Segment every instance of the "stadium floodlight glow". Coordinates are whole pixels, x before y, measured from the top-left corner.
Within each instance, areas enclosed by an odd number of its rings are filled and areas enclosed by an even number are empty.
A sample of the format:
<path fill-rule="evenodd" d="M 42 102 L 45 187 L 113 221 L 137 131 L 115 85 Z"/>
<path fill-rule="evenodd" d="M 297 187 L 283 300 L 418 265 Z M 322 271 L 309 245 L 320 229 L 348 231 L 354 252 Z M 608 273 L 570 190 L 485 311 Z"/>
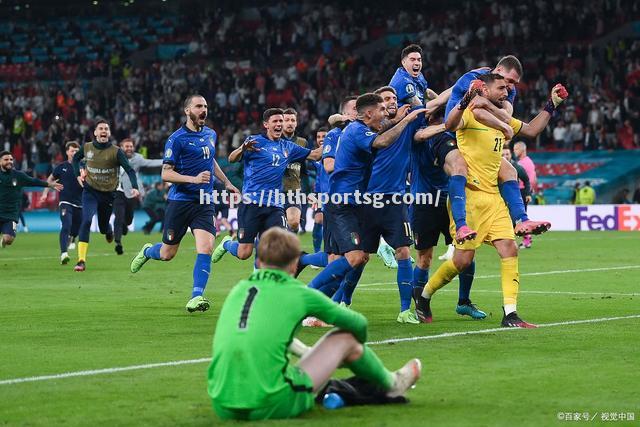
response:
<path fill-rule="evenodd" d="M 95 6 L 98 5 L 98 1 L 96 0 L 95 0 L 91 3 Z"/>

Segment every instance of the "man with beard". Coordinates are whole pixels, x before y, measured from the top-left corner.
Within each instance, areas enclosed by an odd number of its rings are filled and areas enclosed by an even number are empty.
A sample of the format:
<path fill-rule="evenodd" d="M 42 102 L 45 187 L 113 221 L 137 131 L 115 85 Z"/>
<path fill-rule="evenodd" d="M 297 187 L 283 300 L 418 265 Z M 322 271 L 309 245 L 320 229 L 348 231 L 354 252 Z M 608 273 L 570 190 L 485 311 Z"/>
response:
<path fill-rule="evenodd" d="M 113 210 L 115 215 L 114 226 L 115 252 L 119 255 L 123 255 L 122 236 L 127 234 L 128 228 L 132 223 L 134 215 L 134 210 L 137 204 L 137 198 L 132 196 L 131 187 L 131 183 L 122 167 L 120 170 L 120 182 L 117 192 L 116 190 Z M 125 138 L 120 144 L 121 149 L 124 151 L 131 166 L 137 175 L 141 167 L 158 167 L 162 165 L 164 159 L 145 159 L 141 154 L 134 152 L 134 144 L 132 138 Z"/>
<path fill-rule="evenodd" d="M 201 193 L 212 195 L 214 187 L 212 173 L 223 183 L 228 191 L 237 193 L 238 189 L 233 186 L 215 160 L 215 145 L 217 138 L 216 132 L 205 125 L 208 108 L 205 98 L 197 93 L 187 97 L 184 103 L 184 112 L 187 117 L 187 122 L 172 134 L 165 145 L 162 179 L 173 184 L 170 189 L 165 214 L 162 243 L 145 244 L 136 257 L 131 261 L 131 273 L 137 273 L 149 259 L 168 261 L 174 258 L 179 248 L 181 240 L 190 227 L 195 239 L 197 255 L 193 270 L 193 284 L 191 297 L 186 306 L 187 312 L 204 311 L 209 309 L 210 303 L 203 295 L 209 278 L 211 267 L 211 255 L 216 233 L 214 204 L 200 204 Z"/>
<path fill-rule="evenodd" d="M 100 118 L 95 127 L 94 134 L 95 140 L 82 145 L 73 158 L 73 166 L 79 183 L 83 186 L 82 201 L 82 220 L 79 232 L 78 261 L 74 269 L 77 273 L 85 271 L 91 225 L 93 216 L 97 213 L 100 233 L 104 234 L 108 243 L 113 242 L 113 231 L 109 222 L 113 206 L 114 194 L 119 182 L 119 168 L 122 167 L 129 176 L 133 188 L 131 194 L 136 198 L 139 194 L 136 173 L 131 167 L 124 152 L 112 144 L 110 128 L 106 120 Z M 86 163 L 86 176 L 80 174 L 80 163 L 84 159 Z"/>
<path fill-rule="evenodd" d="M 287 198 L 284 208 L 287 220 L 287 224 L 292 232 L 297 233 L 300 227 L 302 209 L 299 197 L 301 186 L 301 174 L 303 171 L 304 162 L 289 163 L 286 169 L 283 180 L 283 190 L 287 194 Z M 297 111 L 292 108 L 287 108 L 284 111 L 283 139 L 284 138 L 301 147 L 307 147 L 307 141 L 303 138 L 295 135 L 297 124 Z"/>
<path fill-rule="evenodd" d="M 242 160 L 244 164 L 243 199 L 238 209 L 238 241 L 232 241 L 231 236 L 226 236 L 214 251 L 212 258 L 213 263 L 219 262 L 227 251 L 241 260 L 249 258 L 253 252 L 255 239 L 263 232 L 272 227 L 286 228 L 287 224 L 284 211 L 283 177 L 288 166 L 293 163 L 306 160 L 320 160 L 322 153 L 322 146 L 312 150 L 297 145 L 283 137 L 284 111 L 278 108 L 269 108 L 263 114 L 263 126 L 266 130 L 266 134 L 250 135 L 243 144 L 229 155 L 229 161 L 233 163 Z"/>
<path fill-rule="evenodd" d="M 0 247 L 4 247 L 12 244 L 16 236 L 16 230 L 22 202 L 22 188 L 30 186 L 47 187 L 60 191 L 63 189 L 63 185 L 54 180 L 50 182 L 30 177 L 23 172 L 14 170 L 14 160 L 12 154 L 6 150 L 0 153 Z"/>

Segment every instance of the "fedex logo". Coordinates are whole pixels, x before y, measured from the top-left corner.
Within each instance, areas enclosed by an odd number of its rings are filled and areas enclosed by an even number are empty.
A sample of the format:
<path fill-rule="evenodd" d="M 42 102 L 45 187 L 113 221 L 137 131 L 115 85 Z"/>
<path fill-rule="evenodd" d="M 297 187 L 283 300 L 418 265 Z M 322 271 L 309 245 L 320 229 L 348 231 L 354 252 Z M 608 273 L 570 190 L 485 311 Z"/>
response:
<path fill-rule="evenodd" d="M 612 206 L 612 210 L 611 214 L 589 214 L 589 207 L 585 206 L 576 207 L 576 227 L 577 231 L 602 230 L 636 231 L 640 231 L 640 215 L 633 212 L 631 206 L 622 205 L 620 206 Z"/>

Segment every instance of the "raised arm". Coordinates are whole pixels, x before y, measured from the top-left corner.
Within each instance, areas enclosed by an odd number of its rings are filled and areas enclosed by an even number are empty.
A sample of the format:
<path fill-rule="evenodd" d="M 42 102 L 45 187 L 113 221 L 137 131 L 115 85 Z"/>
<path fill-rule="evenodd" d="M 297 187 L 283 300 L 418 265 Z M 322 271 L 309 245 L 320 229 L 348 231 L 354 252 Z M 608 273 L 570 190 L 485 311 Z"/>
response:
<path fill-rule="evenodd" d="M 241 160 L 245 151 L 257 151 L 261 150 L 257 147 L 255 147 L 257 141 L 253 139 L 247 139 L 237 148 L 229 154 L 228 159 L 230 163 L 235 163 Z"/>
<path fill-rule="evenodd" d="M 390 145 L 395 142 L 407 125 L 418 117 L 418 115 L 423 114 L 427 110 L 424 108 L 420 108 L 414 110 L 403 118 L 402 120 L 390 129 L 383 133 L 378 135 L 374 140 L 372 144 L 372 148 L 384 148 Z"/>
<path fill-rule="evenodd" d="M 427 114 L 430 114 L 439 108 L 446 105 L 452 93 L 453 87 L 450 87 L 442 92 L 433 99 L 429 100 L 425 105 L 427 110 Z"/>
<path fill-rule="evenodd" d="M 543 110 L 533 119 L 528 123 L 524 123 L 520 131 L 520 134 L 528 138 L 535 138 L 545 129 L 554 111 L 568 96 L 568 91 L 560 84 L 558 84 L 553 87 L 548 101 Z"/>
<path fill-rule="evenodd" d="M 425 128 L 418 130 L 414 136 L 414 142 L 423 142 L 432 137 L 436 135 L 445 131 L 445 124 L 441 122 L 441 124 L 429 126 Z"/>

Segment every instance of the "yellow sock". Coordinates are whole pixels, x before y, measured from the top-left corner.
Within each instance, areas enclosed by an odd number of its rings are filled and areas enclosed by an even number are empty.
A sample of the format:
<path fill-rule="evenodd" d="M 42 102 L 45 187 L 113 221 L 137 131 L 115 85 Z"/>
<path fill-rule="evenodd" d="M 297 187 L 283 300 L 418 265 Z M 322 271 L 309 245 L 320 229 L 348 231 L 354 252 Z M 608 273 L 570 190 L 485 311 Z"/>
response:
<path fill-rule="evenodd" d="M 79 242 L 78 245 L 78 261 L 86 261 L 87 251 L 88 253 L 88 247 L 89 243 L 87 242 Z"/>
<path fill-rule="evenodd" d="M 455 278 L 459 273 L 452 260 L 448 260 L 443 263 L 429 279 L 427 284 L 424 289 L 423 293 L 423 297 L 430 297 L 439 289 L 443 287 Z"/>
<path fill-rule="evenodd" d="M 518 257 L 502 258 L 501 261 L 501 279 L 503 295 L 503 302 L 505 306 L 510 305 L 514 307 L 513 311 L 515 311 L 515 306 L 517 302 L 517 298 L 519 289 L 519 282 Z"/>

